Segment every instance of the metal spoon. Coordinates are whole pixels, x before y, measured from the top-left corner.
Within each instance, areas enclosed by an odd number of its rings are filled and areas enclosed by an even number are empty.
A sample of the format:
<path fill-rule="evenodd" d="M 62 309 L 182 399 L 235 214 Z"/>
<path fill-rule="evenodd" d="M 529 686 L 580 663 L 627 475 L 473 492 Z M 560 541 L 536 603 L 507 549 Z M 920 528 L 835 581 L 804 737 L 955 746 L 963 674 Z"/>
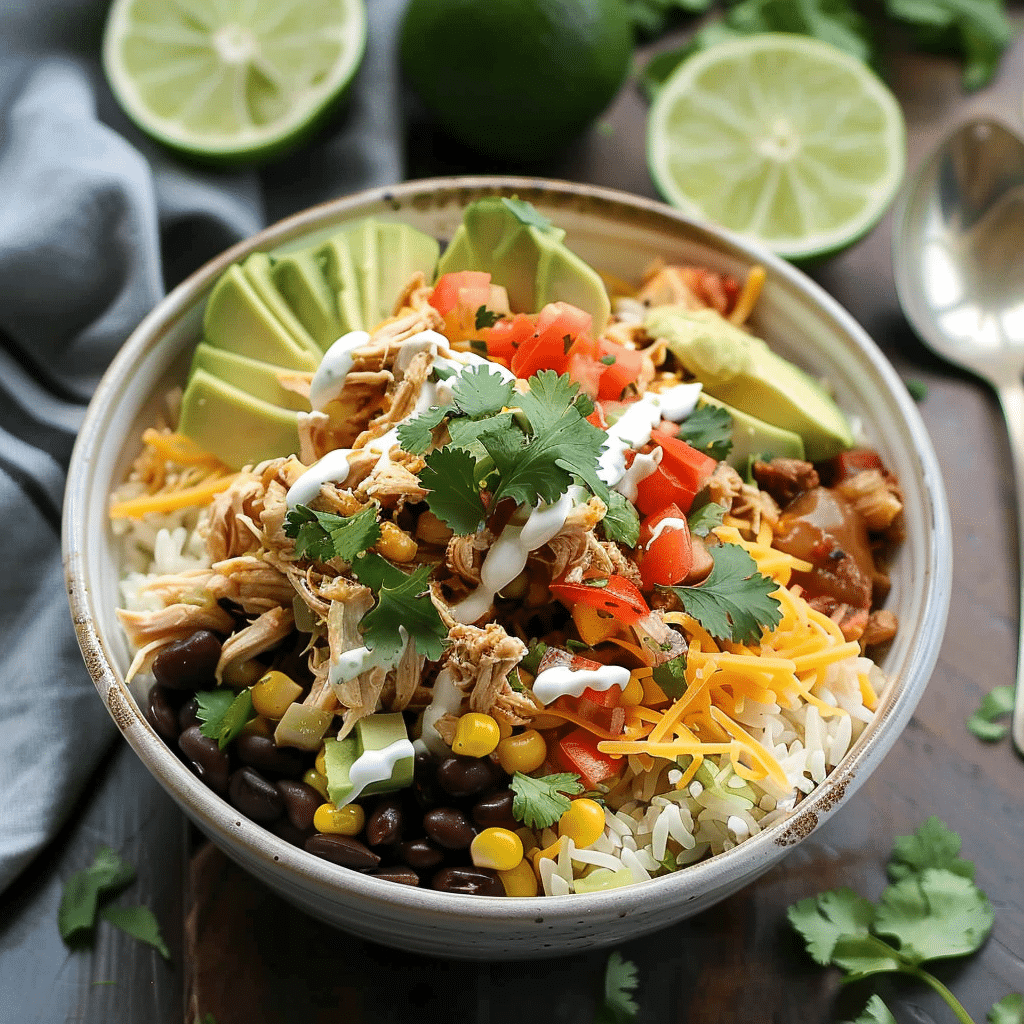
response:
<path fill-rule="evenodd" d="M 921 338 L 941 356 L 977 374 L 995 389 L 1007 423 L 1016 485 L 1021 589 L 1020 614 L 1024 616 L 1024 333 L 1024 142 L 1000 123 L 981 118 L 959 125 L 926 162 L 906 191 L 896 213 L 893 246 L 896 288 L 904 311 Z M 1016 748 L 1024 755 L 1024 628 L 1019 626 L 1016 702 L 1011 730 Z"/>

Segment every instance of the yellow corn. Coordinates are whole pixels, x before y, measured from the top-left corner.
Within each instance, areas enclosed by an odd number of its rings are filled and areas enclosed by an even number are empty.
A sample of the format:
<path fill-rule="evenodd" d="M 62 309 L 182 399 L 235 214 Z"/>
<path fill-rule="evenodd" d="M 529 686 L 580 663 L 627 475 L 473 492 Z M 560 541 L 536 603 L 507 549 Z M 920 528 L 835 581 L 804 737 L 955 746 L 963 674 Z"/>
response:
<path fill-rule="evenodd" d="M 543 764 L 547 755 L 546 741 L 536 729 L 530 729 L 501 740 L 496 749 L 499 762 L 504 770 L 510 775 L 517 771 L 527 773 L 535 770 Z"/>
<path fill-rule="evenodd" d="M 359 804 L 349 804 L 339 808 L 332 803 L 328 802 L 319 806 L 315 812 L 313 824 L 315 829 L 321 833 L 354 836 L 361 832 L 365 824 L 365 813 Z"/>
<path fill-rule="evenodd" d="M 411 536 L 395 524 L 387 520 L 380 522 L 380 537 L 375 546 L 377 553 L 395 562 L 404 563 L 412 561 L 416 556 L 418 549 L 418 544 Z"/>
<path fill-rule="evenodd" d="M 561 815 L 558 825 L 559 836 L 571 838 L 577 848 L 585 848 L 590 846 L 603 834 L 605 826 L 605 815 L 602 806 L 594 800 L 587 798 L 579 798 L 573 800 L 568 809 Z"/>
<path fill-rule="evenodd" d="M 499 724 L 492 716 L 480 713 L 471 712 L 461 716 L 458 720 L 452 746 L 452 753 L 479 758 L 485 757 L 494 751 L 501 739 Z"/>
<path fill-rule="evenodd" d="M 321 743 L 315 758 L 314 765 L 316 771 L 322 775 L 326 776 L 326 748 L 324 743 Z"/>
<path fill-rule="evenodd" d="M 283 672 L 273 670 L 264 674 L 251 688 L 253 706 L 257 713 L 273 720 L 279 720 L 291 704 L 301 697 L 303 688 Z"/>
<path fill-rule="evenodd" d="M 535 897 L 538 892 L 538 883 L 537 878 L 529 862 L 523 858 L 516 866 L 509 870 L 499 871 L 498 875 L 505 889 L 506 895 L 510 897 Z"/>
<path fill-rule="evenodd" d="M 502 871 L 510 871 L 523 861 L 523 842 L 514 831 L 499 827 L 488 827 L 475 836 L 470 845 L 470 855 L 474 866 Z"/>
<path fill-rule="evenodd" d="M 258 735 L 269 739 L 273 734 L 270 724 L 267 719 L 262 716 L 259 715 L 249 720 L 242 728 L 240 735 Z"/>
<path fill-rule="evenodd" d="M 313 788 L 327 801 L 329 798 L 327 778 L 325 774 L 314 769 L 309 769 L 303 774 L 302 781 Z"/>

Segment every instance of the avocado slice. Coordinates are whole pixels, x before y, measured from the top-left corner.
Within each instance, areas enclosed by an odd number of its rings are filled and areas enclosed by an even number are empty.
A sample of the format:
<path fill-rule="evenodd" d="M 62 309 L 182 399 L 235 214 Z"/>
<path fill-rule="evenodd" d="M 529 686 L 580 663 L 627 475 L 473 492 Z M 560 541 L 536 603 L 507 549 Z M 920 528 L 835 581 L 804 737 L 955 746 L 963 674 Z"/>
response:
<path fill-rule="evenodd" d="M 752 458 L 769 457 L 784 457 L 804 460 L 805 450 L 802 438 L 796 433 L 774 425 L 731 406 L 703 392 L 698 399 L 698 407 L 713 406 L 725 409 L 732 419 L 732 446 L 726 461 L 743 474 Z"/>
<path fill-rule="evenodd" d="M 319 362 L 324 351 L 307 330 L 278 288 L 272 276 L 272 259 L 268 254 L 261 252 L 252 252 L 242 263 L 243 270 L 260 297 L 289 334 Z"/>
<path fill-rule="evenodd" d="M 493 284 L 505 286 L 513 312 L 537 312 L 548 302 L 564 301 L 592 315 L 594 336 L 602 334 L 610 315 L 610 300 L 600 275 L 563 244 L 565 231 L 554 226 L 528 203 L 501 197 L 486 197 L 466 207 L 461 225 L 439 261 L 438 274 L 464 270 L 490 272 Z"/>
<path fill-rule="evenodd" d="M 852 430 L 846 416 L 824 389 L 805 372 L 770 349 L 766 343 L 736 326 L 711 309 L 691 311 L 677 305 L 653 308 L 645 317 L 644 328 L 650 336 L 664 339 L 675 356 L 702 384 L 706 393 L 742 412 L 800 436 L 808 459 L 817 463 L 853 446 Z"/>
<path fill-rule="evenodd" d="M 321 264 L 311 249 L 305 249 L 272 259 L 271 276 L 277 288 L 319 347 L 324 352 L 344 333 L 339 320 L 337 297 L 325 278 Z"/>
<path fill-rule="evenodd" d="M 239 264 L 234 264 L 220 277 L 209 297 L 204 316 L 204 331 L 206 339 L 212 345 L 290 369 L 314 371 L 320 361 L 308 347 L 297 341 L 285 328 L 263 300 Z"/>
<path fill-rule="evenodd" d="M 179 430 L 233 469 L 294 453 L 299 450 L 298 411 L 279 407 L 258 398 L 199 367 L 193 370 L 183 396 L 179 426 Z"/>
<path fill-rule="evenodd" d="M 303 396 L 282 386 L 280 382 L 280 376 L 297 372 L 224 349 L 215 347 L 206 342 L 201 342 L 194 351 L 190 374 L 200 369 L 266 402 L 288 409 L 310 412 L 310 404 Z"/>
<path fill-rule="evenodd" d="M 339 337 L 354 330 L 365 330 L 359 281 L 347 240 L 340 234 L 328 239 L 314 251 L 315 258 L 335 298 L 339 324 Z"/>
<path fill-rule="evenodd" d="M 409 739 L 401 713 L 377 713 L 357 720 L 354 732 L 342 739 L 325 739 L 325 760 L 329 797 L 336 806 L 343 806 L 351 797 L 353 786 L 350 773 L 364 753 L 383 750 L 398 741 Z M 409 755 L 396 760 L 390 778 L 366 784 L 357 795 L 393 792 L 406 788 L 413 782 L 414 757 L 410 743 Z"/>

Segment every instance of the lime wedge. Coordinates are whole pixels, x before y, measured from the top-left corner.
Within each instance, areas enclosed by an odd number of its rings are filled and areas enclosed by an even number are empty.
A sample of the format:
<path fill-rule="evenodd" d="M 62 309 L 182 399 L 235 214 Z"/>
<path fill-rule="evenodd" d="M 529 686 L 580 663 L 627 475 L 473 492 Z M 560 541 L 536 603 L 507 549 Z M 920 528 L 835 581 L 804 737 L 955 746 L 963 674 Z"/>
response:
<path fill-rule="evenodd" d="M 142 130 L 166 145 L 200 158 L 225 161 L 257 160 L 278 154 L 305 138 L 334 106 L 359 67 L 366 44 L 366 11 L 362 0 L 115 0 L 108 15 L 103 42 L 103 62 L 111 90 L 127 114 Z"/>
<path fill-rule="evenodd" d="M 900 186 L 905 168 L 906 131 L 901 109 L 893 94 L 864 63 L 826 43 L 800 35 L 768 33 L 721 42 L 697 53 L 672 72 L 655 98 L 648 121 L 648 164 L 655 183 L 666 200 L 692 216 L 754 238 L 784 257 L 799 260 L 838 251 L 865 234 L 882 216 Z"/>

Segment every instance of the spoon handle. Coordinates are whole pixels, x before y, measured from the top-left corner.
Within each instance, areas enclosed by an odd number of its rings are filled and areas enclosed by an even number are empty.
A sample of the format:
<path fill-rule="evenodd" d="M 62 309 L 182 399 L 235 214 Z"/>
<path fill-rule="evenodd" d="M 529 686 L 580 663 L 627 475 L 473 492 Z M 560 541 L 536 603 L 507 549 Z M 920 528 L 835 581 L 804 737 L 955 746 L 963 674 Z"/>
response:
<path fill-rule="evenodd" d="M 1017 503 L 1018 547 L 1020 590 L 1018 633 L 1018 657 L 1016 677 L 1016 697 L 1012 720 L 1012 735 L 1014 744 L 1020 754 L 1024 757 L 1024 389 L 1018 376 L 1014 375 L 1012 380 L 1001 383 L 997 390 L 1007 426 L 1012 456 Z"/>

